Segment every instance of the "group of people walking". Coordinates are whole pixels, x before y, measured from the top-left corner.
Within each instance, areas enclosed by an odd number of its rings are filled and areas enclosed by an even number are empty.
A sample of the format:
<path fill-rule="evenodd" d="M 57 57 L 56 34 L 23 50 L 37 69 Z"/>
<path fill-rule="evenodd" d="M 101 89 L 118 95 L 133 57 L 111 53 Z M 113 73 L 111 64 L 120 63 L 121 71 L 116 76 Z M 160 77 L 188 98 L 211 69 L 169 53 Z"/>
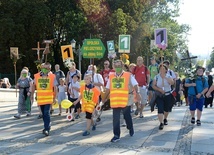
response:
<path fill-rule="evenodd" d="M 18 81 L 17 86 L 20 90 L 18 108 L 18 114 L 13 117 L 20 118 L 22 113 L 27 111 L 27 116 L 30 116 L 31 108 L 25 108 L 30 107 L 34 99 L 35 90 L 37 90 L 36 95 L 37 102 L 44 124 L 43 134 L 48 136 L 50 131 L 50 114 L 52 111 L 52 104 L 58 102 L 59 104 L 59 115 L 62 114 L 61 102 L 67 98 L 74 104 L 65 111 L 72 115 L 72 121 L 79 118 L 81 112 L 85 112 L 86 124 L 86 128 L 82 135 L 87 137 L 90 133 L 90 130 L 96 130 L 96 121 L 93 120 L 93 115 L 100 102 L 105 104 L 101 107 L 107 109 L 111 108 L 113 112 L 113 133 L 114 135 L 110 142 L 117 142 L 120 138 L 120 115 L 123 114 L 126 126 L 129 131 L 130 136 L 134 136 L 134 130 L 131 113 L 134 103 L 136 107 L 134 114 L 142 118 L 144 117 L 144 108 L 152 99 L 156 104 L 159 123 L 159 130 L 163 129 L 164 125 L 168 125 L 168 116 L 171 111 L 173 106 L 177 104 L 181 105 L 180 96 L 186 89 L 186 105 L 188 105 L 191 113 L 191 123 L 195 125 L 195 119 L 198 126 L 201 125 L 200 120 L 205 98 L 206 91 L 209 98 L 213 88 L 208 91 L 208 83 L 207 77 L 203 75 L 205 70 L 201 67 L 197 68 L 196 78 L 193 80 L 188 78 L 182 82 L 179 78 L 178 74 L 169 69 L 170 65 L 170 61 L 164 61 L 159 64 L 157 64 L 154 57 L 151 58 L 151 64 L 149 67 L 145 66 L 143 57 L 139 56 L 136 62 L 125 66 L 122 60 L 114 60 L 112 63 L 112 70 L 110 67 L 110 63 L 108 60 L 104 61 L 104 68 L 99 74 L 97 71 L 97 67 L 94 65 L 89 65 L 87 70 L 83 77 L 84 81 L 83 85 L 81 84 L 82 74 L 76 67 L 75 63 L 72 62 L 66 75 L 60 69 L 60 65 L 55 65 L 55 72 L 51 73 L 51 67 L 50 63 L 45 63 L 41 65 L 41 71 L 35 74 L 33 81 L 29 76 L 29 70 L 25 68 L 21 71 L 21 75 Z M 197 121 L 195 118 L 195 111 L 197 111 Z M 172 94 L 177 91 L 176 95 Z M 30 106 L 26 106 L 28 103 Z"/>

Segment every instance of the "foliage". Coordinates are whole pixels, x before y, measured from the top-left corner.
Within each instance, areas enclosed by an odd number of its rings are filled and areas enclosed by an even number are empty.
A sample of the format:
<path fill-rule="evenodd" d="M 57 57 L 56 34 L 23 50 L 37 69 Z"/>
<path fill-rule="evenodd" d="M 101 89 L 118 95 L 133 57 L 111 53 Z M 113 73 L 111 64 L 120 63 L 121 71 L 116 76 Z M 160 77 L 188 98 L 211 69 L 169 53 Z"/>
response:
<path fill-rule="evenodd" d="M 61 45 L 68 45 L 73 38 L 81 45 L 84 39 L 93 38 L 97 38 L 102 40 L 104 44 L 109 40 L 114 40 L 116 51 L 118 50 L 118 35 L 123 34 L 131 34 L 131 52 L 129 55 L 129 62 L 136 62 L 136 57 L 140 55 L 148 58 L 149 57 L 156 53 L 159 58 L 159 49 L 152 49 L 157 52 L 151 52 L 150 45 L 150 41 L 154 39 L 154 30 L 157 28 L 167 28 L 168 40 L 168 46 L 164 53 L 165 59 L 169 59 L 173 66 L 178 66 L 186 67 L 186 63 L 181 63 L 175 53 L 179 52 L 184 58 L 187 47 L 186 40 L 187 33 L 190 28 L 188 25 L 179 25 L 175 18 L 179 16 L 179 0 L 159 0 L 80 0 L 82 1 L 66 0 L 11 0 L 9 1 L 1 1 L 0 6 L 0 35 L 5 37 L 0 37 L 0 60 L 4 65 L 0 65 L 0 73 L 9 73 L 13 72 L 13 66 L 12 61 L 9 61 L 9 47 L 19 47 L 19 52 L 21 56 L 21 59 L 17 61 L 17 70 L 20 71 L 23 66 L 28 66 L 33 74 L 37 71 L 36 64 L 32 63 L 37 59 L 36 52 L 31 50 L 33 46 L 34 48 L 39 40 L 40 44 L 45 39 L 53 39 L 53 44 L 49 46 L 51 52 L 48 56 L 48 60 L 53 64 L 59 63 L 63 70 L 64 70 L 61 54 Z M 84 59 L 82 60 L 83 72 L 91 61 Z M 106 52 L 103 59 L 92 61 L 96 64 L 99 64 L 107 58 L 108 53 Z M 74 61 L 77 63 L 78 59 L 78 54 L 76 52 Z"/>
<path fill-rule="evenodd" d="M 214 48 L 213 46 L 212 51 L 210 55 L 210 60 L 208 64 L 208 70 L 210 70 L 211 71 L 213 67 L 214 69 Z"/>
<path fill-rule="evenodd" d="M 197 70 L 195 65 L 193 66 L 189 67 L 191 68 L 186 69 L 186 77 L 190 79 L 191 80 L 193 80 L 197 78 L 196 70 Z"/>

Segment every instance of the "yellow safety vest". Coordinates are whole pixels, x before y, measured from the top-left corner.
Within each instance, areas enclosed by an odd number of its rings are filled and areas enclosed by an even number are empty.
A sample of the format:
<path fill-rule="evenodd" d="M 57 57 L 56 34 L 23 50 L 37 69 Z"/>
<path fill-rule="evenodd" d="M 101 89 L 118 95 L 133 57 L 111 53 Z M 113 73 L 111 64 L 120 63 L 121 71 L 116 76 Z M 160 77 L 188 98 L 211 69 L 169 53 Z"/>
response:
<path fill-rule="evenodd" d="M 53 103 L 54 91 L 53 93 L 54 87 L 54 83 L 55 75 L 53 73 L 49 73 L 47 77 L 44 77 L 40 76 L 40 73 L 38 73 L 34 75 L 36 88 L 37 90 L 37 104 L 40 105 L 51 104 Z"/>
<path fill-rule="evenodd" d="M 130 80 L 131 73 L 127 72 L 123 72 L 121 76 L 119 77 L 116 76 L 115 73 L 113 73 L 109 75 L 110 85 L 110 104 L 111 108 L 117 108 L 122 107 L 122 108 L 127 106 L 128 102 L 128 97 L 129 89 L 128 85 Z"/>
<path fill-rule="evenodd" d="M 82 107 L 81 107 L 83 112 L 86 112 L 93 113 L 95 107 L 99 99 L 100 92 L 99 91 L 96 87 L 95 87 L 91 89 L 86 88 L 85 84 L 84 86 L 81 86 L 80 91 L 80 92 L 82 96 Z"/>

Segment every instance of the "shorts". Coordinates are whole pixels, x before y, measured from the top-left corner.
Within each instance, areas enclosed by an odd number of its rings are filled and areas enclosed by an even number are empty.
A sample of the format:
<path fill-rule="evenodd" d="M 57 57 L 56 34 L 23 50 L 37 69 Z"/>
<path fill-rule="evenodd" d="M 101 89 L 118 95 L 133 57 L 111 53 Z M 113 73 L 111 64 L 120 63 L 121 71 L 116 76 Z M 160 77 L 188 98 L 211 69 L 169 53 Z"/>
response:
<path fill-rule="evenodd" d="M 134 93 L 130 94 L 128 96 L 128 105 L 126 106 L 131 106 L 134 102 Z"/>
<path fill-rule="evenodd" d="M 189 107 L 190 111 L 195 111 L 197 109 L 201 111 L 203 110 L 203 106 L 204 104 L 205 98 L 203 98 L 197 99 L 196 97 L 192 96 L 188 96 L 189 103 Z"/>
<path fill-rule="evenodd" d="M 92 113 L 86 112 L 86 119 L 91 119 L 92 117 Z"/>
<path fill-rule="evenodd" d="M 140 104 L 147 104 L 147 100 L 148 98 L 146 86 L 142 86 L 144 87 L 138 87 L 140 88 L 141 102 Z"/>
<path fill-rule="evenodd" d="M 171 112 L 172 110 L 173 103 L 172 102 L 172 97 L 174 98 L 172 94 L 168 94 L 170 95 L 165 95 L 164 97 L 160 97 L 158 96 L 156 100 L 157 105 L 158 109 L 158 114 L 164 114 L 164 112 Z"/>

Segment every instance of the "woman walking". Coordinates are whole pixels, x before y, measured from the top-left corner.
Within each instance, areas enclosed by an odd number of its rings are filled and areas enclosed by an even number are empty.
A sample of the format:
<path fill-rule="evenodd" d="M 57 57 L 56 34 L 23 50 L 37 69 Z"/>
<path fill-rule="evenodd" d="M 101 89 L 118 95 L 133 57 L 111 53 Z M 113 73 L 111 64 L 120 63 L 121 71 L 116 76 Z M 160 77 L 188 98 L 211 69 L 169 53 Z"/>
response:
<path fill-rule="evenodd" d="M 31 114 L 31 103 L 30 98 L 32 86 L 32 80 L 28 75 L 28 70 L 24 69 L 21 72 L 20 78 L 18 79 L 17 84 L 17 88 L 19 89 L 19 93 L 18 108 L 18 112 L 14 117 L 18 119 L 22 118 L 21 117 L 21 114 L 26 113 L 28 114 L 25 116 L 30 116 Z"/>
<path fill-rule="evenodd" d="M 159 74 L 154 77 L 153 82 L 153 88 L 156 92 L 154 93 L 158 94 L 156 101 L 158 109 L 158 118 L 160 123 L 159 128 L 161 131 L 164 127 L 164 125 L 168 125 L 168 123 L 167 119 L 168 115 L 171 110 L 173 105 L 172 101 L 171 86 L 172 84 L 173 86 L 174 82 L 171 76 L 172 75 L 167 74 L 168 69 L 166 65 L 165 64 L 161 64 L 159 67 Z"/>

